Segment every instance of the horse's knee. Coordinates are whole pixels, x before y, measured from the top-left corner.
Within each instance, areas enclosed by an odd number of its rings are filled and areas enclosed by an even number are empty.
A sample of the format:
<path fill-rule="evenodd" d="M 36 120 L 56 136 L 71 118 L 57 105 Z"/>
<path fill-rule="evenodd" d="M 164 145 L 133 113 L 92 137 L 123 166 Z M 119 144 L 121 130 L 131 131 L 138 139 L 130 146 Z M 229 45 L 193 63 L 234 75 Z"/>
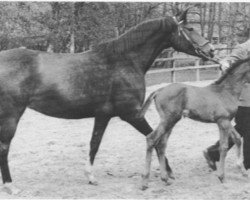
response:
<path fill-rule="evenodd" d="M 0 156 L 7 155 L 9 150 L 9 145 L 7 144 L 5 144 L 0 141 Z"/>
<path fill-rule="evenodd" d="M 149 134 L 146 138 L 147 145 L 147 149 L 150 150 L 155 146 L 154 136 L 152 132 L 151 134 Z"/>
<path fill-rule="evenodd" d="M 147 134 L 146 139 L 148 147 L 151 146 L 149 147 L 154 147 L 158 141 L 159 140 L 158 131 L 159 133 L 158 129 L 157 129 L 153 131 L 148 135 Z"/>
<path fill-rule="evenodd" d="M 222 143 L 221 145 L 220 143 L 220 148 L 219 148 L 221 152 L 224 152 L 228 150 L 228 143 Z"/>
<path fill-rule="evenodd" d="M 235 140 L 234 141 L 237 146 L 240 147 L 242 144 L 241 138 L 235 138 Z"/>

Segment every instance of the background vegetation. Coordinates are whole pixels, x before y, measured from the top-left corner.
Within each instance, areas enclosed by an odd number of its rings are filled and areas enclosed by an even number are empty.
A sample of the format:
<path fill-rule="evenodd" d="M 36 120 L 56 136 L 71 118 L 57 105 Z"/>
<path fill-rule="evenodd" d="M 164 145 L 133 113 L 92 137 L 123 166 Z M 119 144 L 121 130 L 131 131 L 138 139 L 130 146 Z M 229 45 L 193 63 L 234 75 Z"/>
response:
<path fill-rule="evenodd" d="M 216 43 L 225 43 L 232 46 L 236 34 L 249 29 L 250 23 L 250 3 L 211 3 L 180 3 L 170 2 L 152 3 L 148 2 L 144 3 L 128 3 L 124 2 L 120 3 L 104 2 L 0 2 L 0 23 L 1 27 L 0 32 L 0 50 L 23 46 L 27 48 L 47 51 L 60 52 L 81 52 L 89 49 L 91 45 L 101 41 L 116 37 L 122 34 L 130 28 L 143 21 L 151 18 L 162 17 L 168 15 L 174 15 L 179 10 L 193 5 L 189 17 L 196 28 L 200 30 L 201 34 Z"/>

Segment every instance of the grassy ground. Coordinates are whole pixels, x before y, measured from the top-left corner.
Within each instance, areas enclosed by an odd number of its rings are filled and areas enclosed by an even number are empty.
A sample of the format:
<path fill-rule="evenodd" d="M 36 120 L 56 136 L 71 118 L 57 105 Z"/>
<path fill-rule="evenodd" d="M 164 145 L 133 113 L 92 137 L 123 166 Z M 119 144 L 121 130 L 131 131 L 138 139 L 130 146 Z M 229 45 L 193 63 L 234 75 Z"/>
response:
<path fill-rule="evenodd" d="M 171 82 L 171 73 L 169 72 L 165 72 L 163 73 L 147 74 L 146 77 L 146 84 L 147 86 L 151 86 L 157 84 Z M 196 79 L 196 71 L 194 70 L 187 70 L 183 71 L 177 71 L 176 74 L 176 82 L 182 82 L 191 81 L 195 81 Z M 218 74 L 218 70 L 216 69 L 201 69 L 200 72 L 200 80 L 210 80 L 217 79 L 219 75 Z"/>
<path fill-rule="evenodd" d="M 89 142 L 91 138 L 94 121 L 92 117 L 78 120 L 70 120 L 48 117 L 32 110 L 27 109 L 21 119 L 10 149 L 9 162 L 14 186 L 20 189 L 20 193 L 16 195 L 8 194 L 4 188 L 0 186 L 0 199 L 156 199 L 179 200 L 249 200 L 250 194 L 249 178 L 242 177 L 235 165 L 236 155 L 234 148 L 228 152 L 226 163 L 226 183 L 221 184 L 215 173 L 210 171 L 202 154 L 203 150 L 218 140 L 219 134 L 216 124 L 198 122 L 186 118 L 177 123 L 172 132 L 167 147 L 166 153 L 176 178 L 171 185 L 166 185 L 161 181 L 158 160 L 154 150 L 149 187 L 146 191 L 140 190 L 141 182 L 141 176 L 144 171 L 145 165 L 146 141 L 144 136 L 131 126 L 117 117 L 111 120 L 106 130 L 93 168 L 95 176 L 99 182 L 98 186 L 89 185 L 84 173 L 89 153 Z M 149 108 L 146 117 L 150 125 L 154 128 L 158 126 L 159 116 L 153 103 Z M 163 85 L 158 85 L 146 88 L 148 95 Z M 208 81 L 191 83 L 195 86 L 207 86 Z"/>

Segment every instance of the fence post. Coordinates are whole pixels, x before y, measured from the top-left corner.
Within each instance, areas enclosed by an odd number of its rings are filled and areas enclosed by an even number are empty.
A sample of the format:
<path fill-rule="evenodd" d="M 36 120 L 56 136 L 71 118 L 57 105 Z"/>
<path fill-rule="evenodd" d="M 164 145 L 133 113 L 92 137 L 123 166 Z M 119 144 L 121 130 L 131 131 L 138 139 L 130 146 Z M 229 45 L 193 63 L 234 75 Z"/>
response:
<path fill-rule="evenodd" d="M 218 68 L 218 76 L 219 78 L 222 74 L 222 72 L 220 68 Z"/>
<path fill-rule="evenodd" d="M 172 65 L 172 70 L 174 71 L 171 71 L 171 82 L 176 82 L 176 73 L 175 72 L 176 60 L 173 60 Z"/>
<path fill-rule="evenodd" d="M 200 81 L 200 69 L 196 69 L 196 81 Z M 196 59 L 195 62 L 195 66 L 198 67 L 200 62 L 200 59 Z"/>

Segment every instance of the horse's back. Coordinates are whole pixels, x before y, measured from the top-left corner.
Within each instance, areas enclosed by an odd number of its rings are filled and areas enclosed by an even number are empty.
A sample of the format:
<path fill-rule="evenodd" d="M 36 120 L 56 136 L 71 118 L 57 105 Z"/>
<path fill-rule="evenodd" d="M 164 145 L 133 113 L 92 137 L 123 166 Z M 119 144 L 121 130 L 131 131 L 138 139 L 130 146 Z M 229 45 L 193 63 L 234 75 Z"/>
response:
<path fill-rule="evenodd" d="M 159 89 L 160 92 L 159 93 L 157 96 L 157 99 L 161 100 L 162 99 L 164 101 L 163 99 L 173 99 L 176 95 L 177 97 L 179 93 L 184 92 L 185 92 L 188 86 L 189 85 L 187 85 L 180 83 L 173 83 L 163 88 Z"/>
<path fill-rule="evenodd" d="M 124 115 L 130 114 L 138 111 L 140 103 L 143 101 L 145 91 L 144 78 L 143 74 L 130 66 L 131 62 L 124 59 L 121 61 L 110 61 L 108 57 L 93 51 L 82 53 L 72 54 L 68 53 L 62 54 L 50 53 L 25 49 L 14 49 L 6 51 L 0 53 L 0 89 L 7 91 L 6 93 L 13 98 L 13 102 L 18 102 L 15 106 L 25 106 L 47 115 L 55 117 L 74 119 L 89 117 L 94 117 L 97 112 L 108 112 L 108 115 L 113 115 L 117 113 Z"/>
<path fill-rule="evenodd" d="M 104 64 L 100 66 L 100 61 L 94 61 L 95 57 L 91 53 L 71 54 L 62 54 L 50 53 L 25 49 L 12 49 L 0 53 L 0 90 L 4 91 L 4 95 L 12 99 L 13 102 L 17 102 L 16 106 L 27 106 L 42 113 L 52 116 L 66 118 L 80 118 L 92 116 L 98 103 L 105 102 L 109 91 L 110 83 L 108 76 L 110 76 Z"/>
<path fill-rule="evenodd" d="M 172 109 L 173 110 L 180 110 L 184 111 L 185 115 L 192 119 L 204 122 L 215 122 L 219 117 L 231 118 L 230 114 L 232 109 L 235 109 L 235 106 L 231 107 L 225 104 L 226 100 L 222 98 L 225 97 L 220 93 L 218 89 L 210 86 L 202 87 L 193 86 L 179 83 L 173 84 L 166 88 L 165 94 L 168 98 L 168 103 L 166 100 L 165 103 L 168 110 Z"/>
<path fill-rule="evenodd" d="M 90 51 L 86 53 L 74 54 L 40 54 L 38 57 L 38 73 L 40 76 L 40 82 L 33 95 L 29 107 L 48 115 L 63 118 L 77 118 L 92 117 L 99 105 L 108 100 L 111 84 L 111 78 L 110 80 L 111 73 L 107 69 L 106 65 L 101 62 L 99 57 L 95 57 Z"/>
<path fill-rule="evenodd" d="M 164 110 L 164 114 L 159 114 L 164 115 L 169 112 L 182 114 L 196 120 L 208 122 L 213 122 L 215 119 L 215 114 L 218 112 L 222 113 L 223 111 L 227 116 L 227 112 L 222 104 L 218 95 L 209 87 L 200 87 L 188 85 L 180 83 L 174 83 L 166 87 L 157 95 L 156 102 L 157 107 L 159 108 L 158 111 Z M 213 113 L 213 115 L 210 114 Z"/>

